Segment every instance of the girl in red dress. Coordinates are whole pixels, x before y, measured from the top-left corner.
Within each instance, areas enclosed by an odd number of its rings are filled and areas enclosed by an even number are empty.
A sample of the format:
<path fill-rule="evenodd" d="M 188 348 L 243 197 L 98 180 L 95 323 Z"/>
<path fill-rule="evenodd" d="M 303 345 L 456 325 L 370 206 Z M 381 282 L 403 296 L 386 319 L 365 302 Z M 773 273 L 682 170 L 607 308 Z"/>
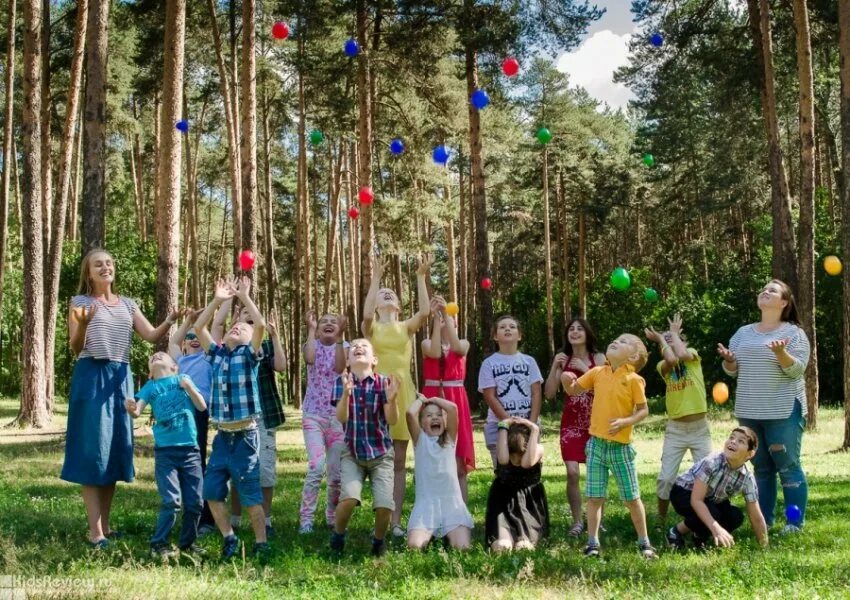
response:
<path fill-rule="evenodd" d="M 576 396 L 567 395 L 564 402 L 560 431 L 560 442 L 561 454 L 567 470 L 566 494 L 570 506 L 573 522 L 569 535 L 577 537 L 584 531 L 579 480 L 579 463 L 586 463 L 585 446 L 589 438 L 590 415 L 593 399 L 593 391 Z M 605 356 L 597 351 L 597 341 L 594 333 L 588 322 L 580 317 L 572 320 L 565 329 L 565 341 L 563 350 L 555 356 L 543 390 L 548 400 L 554 398 L 559 388 L 561 375 L 565 370 L 579 376 L 596 366 L 605 364 Z"/>
<path fill-rule="evenodd" d="M 466 355 L 469 349 L 469 341 L 458 338 L 456 319 L 446 314 L 446 302 L 441 296 L 434 296 L 431 301 L 431 313 L 434 317 L 431 337 L 422 341 L 424 385 L 422 393 L 425 397 L 439 397 L 453 402 L 458 407 L 458 428 L 456 444 L 456 455 L 458 478 L 464 502 L 468 499 L 467 474 L 475 468 L 474 448 L 470 410 L 464 383 L 466 372 Z"/>

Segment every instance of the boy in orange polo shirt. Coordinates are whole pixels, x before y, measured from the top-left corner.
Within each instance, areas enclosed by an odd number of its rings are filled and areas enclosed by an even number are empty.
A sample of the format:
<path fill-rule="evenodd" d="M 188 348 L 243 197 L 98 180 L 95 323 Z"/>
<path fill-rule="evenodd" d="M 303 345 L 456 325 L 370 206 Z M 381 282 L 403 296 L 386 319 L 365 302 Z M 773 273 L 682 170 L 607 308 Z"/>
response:
<path fill-rule="evenodd" d="M 649 415 L 645 394 L 645 381 L 637 372 L 646 365 L 648 353 L 641 339 L 631 334 L 622 334 L 608 346 L 606 353 L 608 364 L 591 369 L 579 378 L 570 372 L 564 372 L 560 380 L 568 394 L 576 395 L 589 391 L 595 392 L 591 411 L 590 438 L 586 447 L 587 465 L 586 494 L 587 498 L 588 540 L 584 553 L 586 557 L 597 557 L 600 551 L 598 535 L 601 513 L 607 494 L 609 471 L 613 474 L 632 519 L 637 534 L 640 553 L 646 559 L 656 559 L 657 555 L 648 538 L 645 511 L 641 498 L 635 463 L 635 451 L 631 444 L 633 426 Z"/>

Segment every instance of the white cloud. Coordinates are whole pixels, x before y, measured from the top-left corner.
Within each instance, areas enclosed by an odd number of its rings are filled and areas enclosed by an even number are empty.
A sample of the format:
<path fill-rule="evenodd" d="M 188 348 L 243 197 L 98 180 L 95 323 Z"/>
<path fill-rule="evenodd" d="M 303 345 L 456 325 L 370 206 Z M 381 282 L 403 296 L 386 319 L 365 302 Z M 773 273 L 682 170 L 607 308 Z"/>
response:
<path fill-rule="evenodd" d="M 568 74 L 572 85 L 582 87 L 592 96 L 601 102 L 606 103 L 613 108 L 625 108 L 629 100 L 634 97 L 630 90 L 622 84 L 613 82 L 613 75 L 616 69 L 628 63 L 628 43 L 632 34 L 617 35 L 609 30 L 602 30 L 591 35 L 573 52 L 561 54 L 556 61 L 558 70 Z"/>

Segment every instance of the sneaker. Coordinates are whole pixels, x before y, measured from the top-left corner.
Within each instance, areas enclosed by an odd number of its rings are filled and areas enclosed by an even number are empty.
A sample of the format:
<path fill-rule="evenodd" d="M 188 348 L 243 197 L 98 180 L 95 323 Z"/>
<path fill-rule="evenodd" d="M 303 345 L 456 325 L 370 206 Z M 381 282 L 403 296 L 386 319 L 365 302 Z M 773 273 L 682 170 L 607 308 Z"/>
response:
<path fill-rule="evenodd" d="M 172 545 L 163 543 L 161 544 L 152 545 L 150 549 L 150 554 L 152 558 L 156 558 L 166 560 L 177 556 L 178 552 Z"/>
<path fill-rule="evenodd" d="M 271 554 L 271 548 L 267 542 L 259 542 L 254 544 L 252 552 L 252 555 L 256 558 L 262 561 L 267 561 Z"/>
<path fill-rule="evenodd" d="M 343 552 L 345 545 L 345 534 L 339 534 L 334 531 L 331 534 L 330 543 L 330 547 L 333 552 L 340 554 Z"/>
<path fill-rule="evenodd" d="M 213 524 L 202 524 L 198 529 L 198 537 L 200 538 L 205 537 L 217 531 L 217 527 Z"/>
<path fill-rule="evenodd" d="M 401 537 L 401 538 L 405 537 L 406 533 L 404 528 L 399 524 L 397 524 L 392 526 L 392 535 L 397 538 Z"/>
<path fill-rule="evenodd" d="M 237 554 L 239 546 L 239 542 L 238 538 L 234 534 L 224 538 L 223 542 L 222 551 L 222 559 L 227 560 L 233 558 Z"/>
<path fill-rule="evenodd" d="M 376 557 L 382 557 L 386 552 L 386 545 L 383 539 L 379 540 L 372 538 L 372 545 L 371 554 Z"/>
<path fill-rule="evenodd" d="M 654 560 L 658 558 L 658 555 L 655 549 L 648 543 L 644 543 L 639 546 L 639 551 L 642 557 L 648 560 Z"/>
<path fill-rule="evenodd" d="M 203 558 L 207 556 L 208 552 L 202 547 L 196 543 L 192 543 L 191 545 L 180 548 L 181 554 L 188 555 L 198 558 Z"/>
<path fill-rule="evenodd" d="M 595 544 L 588 544 L 585 548 L 583 553 L 586 558 L 596 558 L 600 556 L 600 546 Z"/>
<path fill-rule="evenodd" d="M 802 526 L 790 523 L 787 523 L 782 529 L 779 533 L 779 535 L 792 535 L 802 533 Z"/>
<path fill-rule="evenodd" d="M 275 536 L 275 530 L 273 526 L 271 525 L 266 525 L 265 528 L 267 540 Z"/>
<path fill-rule="evenodd" d="M 307 535 L 313 533 L 314 528 L 312 523 L 302 523 L 299 528 L 299 534 L 303 535 Z"/>
<path fill-rule="evenodd" d="M 666 533 L 666 540 L 669 547 L 678 551 L 681 551 L 685 549 L 685 540 L 681 533 L 678 530 L 676 526 L 672 526 Z"/>

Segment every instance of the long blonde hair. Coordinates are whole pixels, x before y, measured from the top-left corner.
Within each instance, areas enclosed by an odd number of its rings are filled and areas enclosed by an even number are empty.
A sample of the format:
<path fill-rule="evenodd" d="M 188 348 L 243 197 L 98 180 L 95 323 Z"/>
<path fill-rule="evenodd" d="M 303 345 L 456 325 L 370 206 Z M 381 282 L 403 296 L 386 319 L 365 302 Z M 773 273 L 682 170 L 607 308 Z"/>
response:
<path fill-rule="evenodd" d="M 78 289 L 78 295 L 91 295 L 92 291 L 91 283 L 89 275 L 90 271 L 90 265 L 92 258 L 95 254 L 103 253 L 110 257 L 113 262 L 113 269 L 115 260 L 112 254 L 101 248 L 93 248 L 83 258 L 81 262 L 81 268 Z M 115 278 L 111 285 L 111 293 L 117 293 L 115 283 Z"/>

